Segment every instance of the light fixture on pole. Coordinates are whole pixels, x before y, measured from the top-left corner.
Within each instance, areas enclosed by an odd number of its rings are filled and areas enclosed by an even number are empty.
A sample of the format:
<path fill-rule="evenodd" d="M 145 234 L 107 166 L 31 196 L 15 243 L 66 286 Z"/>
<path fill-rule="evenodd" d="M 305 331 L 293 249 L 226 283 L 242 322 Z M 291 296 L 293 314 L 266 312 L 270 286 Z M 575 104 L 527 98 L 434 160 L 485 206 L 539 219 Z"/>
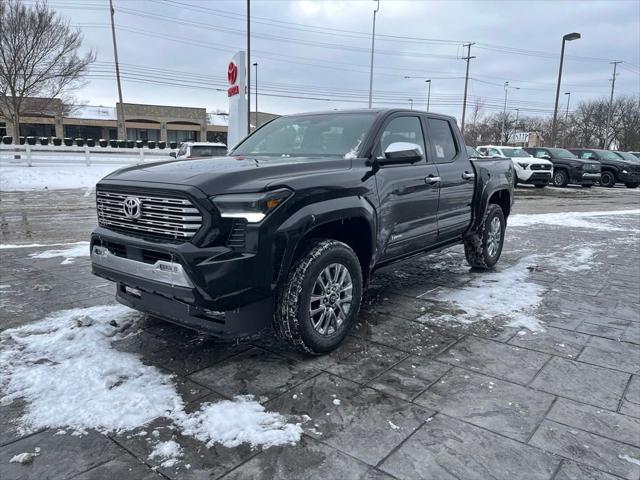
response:
<path fill-rule="evenodd" d="M 375 34 L 376 22 L 376 16 L 379 9 L 379 0 L 376 0 L 377 4 L 376 8 L 373 13 L 373 20 L 372 37 L 371 48 L 370 71 L 369 93 L 368 104 L 368 108 L 372 108 L 372 93 L 373 79 L 374 57 Z"/>
<path fill-rule="evenodd" d="M 571 41 L 576 40 L 581 38 L 581 34 L 577 32 L 573 32 L 563 36 L 562 43 L 560 61 L 557 85 L 553 118 L 552 124 L 551 141 L 551 146 L 555 146 L 556 135 L 557 129 L 557 114 L 561 82 L 562 73 L 564 56 L 565 44 L 567 41 Z"/>
<path fill-rule="evenodd" d="M 569 108 L 570 102 L 570 98 L 571 92 L 565 92 L 564 95 L 567 95 L 567 101 L 565 117 L 565 122 L 569 121 L 568 120 Z"/>
<path fill-rule="evenodd" d="M 259 126 L 258 105 L 258 62 L 256 62 L 252 64 L 255 68 L 255 123 L 255 128 L 256 130 Z"/>
<path fill-rule="evenodd" d="M 424 81 L 428 84 L 427 104 L 427 112 L 429 112 L 430 108 L 430 97 L 431 83 L 431 79 L 428 79 Z"/>

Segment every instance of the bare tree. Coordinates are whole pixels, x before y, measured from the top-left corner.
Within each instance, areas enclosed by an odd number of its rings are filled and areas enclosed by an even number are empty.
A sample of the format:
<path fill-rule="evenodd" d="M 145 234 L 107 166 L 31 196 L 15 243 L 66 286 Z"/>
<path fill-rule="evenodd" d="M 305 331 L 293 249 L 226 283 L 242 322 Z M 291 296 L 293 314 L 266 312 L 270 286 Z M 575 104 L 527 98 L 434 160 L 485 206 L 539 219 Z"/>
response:
<path fill-rule="evenodd" d="M 69 90 L 79 85 L 90 64 L 95 60 L 95 53 L 91 50 L 82 57 L 79 52 L 83 37 L 79 30 L 72 30 L 68 22 L 49 9 L 45 1 L 39 1 L 32 7 L 27 7 L 18 0 L 0 0 L 0 80 L 0 111 L 13 125 L 13 139 L 16 144 L 19 140 L 19 127 L 20 119 L 26 108 L 33 109 L 34 102 L 29 102 L 29 97 L 39 97 L 50 99 L 62 96 Z M 41 109 L 47 110 L 46 102 L 35 102 Z"/>

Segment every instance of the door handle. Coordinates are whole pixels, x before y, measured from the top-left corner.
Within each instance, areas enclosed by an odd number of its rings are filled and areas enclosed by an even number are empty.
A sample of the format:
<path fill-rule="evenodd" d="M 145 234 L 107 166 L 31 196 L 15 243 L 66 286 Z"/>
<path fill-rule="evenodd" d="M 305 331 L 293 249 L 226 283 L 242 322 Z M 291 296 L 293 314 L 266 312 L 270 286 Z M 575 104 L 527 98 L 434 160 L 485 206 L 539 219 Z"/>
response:
<path fill-rule="evenodd" d="M 437 176 L 429 176 L 425 178 L 425 183 L 429 185 L 432 185 L 440 182 L 441 181 L 441 177 Z"/>
<path fill-rule="evenodd" d="M 474 173 L 470 173 L 466 171 L 462 173 L 462 178 L 466 180 L 470 180 L 475 178 L 475 174 Z"/>

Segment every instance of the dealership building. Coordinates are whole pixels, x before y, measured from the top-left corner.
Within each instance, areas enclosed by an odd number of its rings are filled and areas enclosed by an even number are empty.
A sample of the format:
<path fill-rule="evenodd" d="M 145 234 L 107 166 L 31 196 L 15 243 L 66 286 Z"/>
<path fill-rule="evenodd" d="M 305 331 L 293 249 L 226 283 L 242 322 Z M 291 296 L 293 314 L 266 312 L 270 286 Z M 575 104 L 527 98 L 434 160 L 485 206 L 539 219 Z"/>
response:
<path fill-rule="evenodd" d="M 179 142 L 186 141 L 206 141 L 227 143 L 228 114 L 207 112 L 205 108 L 123 103 L 124 121 L 127 139 L 131 140 Z M 113 107 L 84 105 L 67 107 L 58 99 L 49 99 L 31 98 L 20 120 L 20 136 L 98 139 L 119 139 L 118 130 L 119 123 L 123 133 L 120 104 Z M 252 126 L 261 125 L 278 116 L 270 113 L 258 112 L 256 121 L 256 113 L 252 111 L 250 119 Z M 13 126 L 0 114 L 0 137 L 13 134 Z"/>

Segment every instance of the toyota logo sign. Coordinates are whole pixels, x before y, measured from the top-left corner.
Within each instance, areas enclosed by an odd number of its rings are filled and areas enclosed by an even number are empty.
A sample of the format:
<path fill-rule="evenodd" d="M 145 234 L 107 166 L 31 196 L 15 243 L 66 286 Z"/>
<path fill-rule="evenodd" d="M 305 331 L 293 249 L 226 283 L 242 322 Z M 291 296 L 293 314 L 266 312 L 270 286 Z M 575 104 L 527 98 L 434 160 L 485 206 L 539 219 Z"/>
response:
<path fill-rule="evenodd" d="M 124 215 L 128 218 L 132 219 L 136 219 L 140 218 L 142 213 L 141 208 L 141 203 L 139 198 L 135 197 L 127 197 L 123 202 L 123 209 Z"/>
<path fill-rule="evenodd" d="M 237 65 L 233 62 L 230 62 L 228 66 L 228 72 L 227 72 L 229 84 L 233 85 L 235 84 L 237 79 L 238 71 Z"/>

